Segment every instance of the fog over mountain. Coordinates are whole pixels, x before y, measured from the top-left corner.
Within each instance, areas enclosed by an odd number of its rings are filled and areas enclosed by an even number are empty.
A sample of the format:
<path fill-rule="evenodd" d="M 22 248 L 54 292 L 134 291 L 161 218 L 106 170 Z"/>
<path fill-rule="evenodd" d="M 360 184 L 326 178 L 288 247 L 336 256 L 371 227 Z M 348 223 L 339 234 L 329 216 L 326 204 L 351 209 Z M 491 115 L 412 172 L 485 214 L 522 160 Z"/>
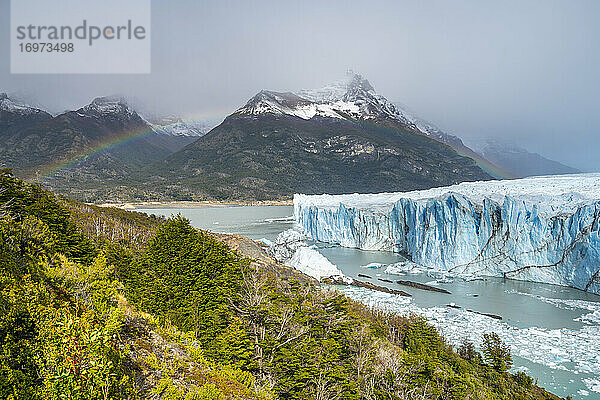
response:
<path fill-rule="evenodd" d="M 496 2 L 461 1 L 399 2 L 387 1 L 328 3 L 309 1 L 290 4 L 272 1 L 252 2 L 186 2 L 152 2 L 152 73 L 147 75 L 10 75 L 9 56 L 0 57 L 0 91 L 55 113 L 84 106 L 95 97 L 116 94 L 134 98 L 152 115 L 181 117 L 195 121 L 213 120 L 230 114 L 261 89 L 280 91 L 317 87 L 340 78 L 349 67 L 366 77 L 390 101 L 406 104 L 411 111 L 447 132 L 463 138 L 493 137 L 510 140 L 530 151 L 584 171 L 600 171 L 598 149 L 600 89 L 600 24 L 600 3 L 593 1 L 518 1 Z M 10 21 L 9 0 L 0 0 L 0 54 L 8 55 Z"/>

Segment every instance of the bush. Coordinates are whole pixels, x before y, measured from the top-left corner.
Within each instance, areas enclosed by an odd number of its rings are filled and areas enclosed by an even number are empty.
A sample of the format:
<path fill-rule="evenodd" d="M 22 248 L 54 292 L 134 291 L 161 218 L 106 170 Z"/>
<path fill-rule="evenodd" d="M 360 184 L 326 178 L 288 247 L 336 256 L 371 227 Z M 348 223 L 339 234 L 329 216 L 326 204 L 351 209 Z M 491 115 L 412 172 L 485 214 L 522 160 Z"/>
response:
<path fill-rule="evenodd" d="M 0 399 L 28 399 L 37 397 L 37 389 L 41 384 L 40 371 L 35 360 L 35 347 L 37 343 L 38 331 L 33 318 L 28 311 L 14 307 L 4 308 L 0 314 Z"/>
<path fill-rule="evenodd" d="M 131 383 L 123 368 L 124 354 L 116 347 L 115 336 L 119 332 L 122 314 L 114 307 L 105 319 L 92 310 L 87 309 L 72 301 L 72 297 L 65 297 L 65 291 L 49 281 L 39 282 L 26 276 L 18 280 L 5 281 L 1 293 L 3 314 L 0 319 L 0 391 L 2 398 L 45 399 L 116 399 L 126 397 L 131 394 Z M 58 294 L 48 288 L 56 286 Z"/>

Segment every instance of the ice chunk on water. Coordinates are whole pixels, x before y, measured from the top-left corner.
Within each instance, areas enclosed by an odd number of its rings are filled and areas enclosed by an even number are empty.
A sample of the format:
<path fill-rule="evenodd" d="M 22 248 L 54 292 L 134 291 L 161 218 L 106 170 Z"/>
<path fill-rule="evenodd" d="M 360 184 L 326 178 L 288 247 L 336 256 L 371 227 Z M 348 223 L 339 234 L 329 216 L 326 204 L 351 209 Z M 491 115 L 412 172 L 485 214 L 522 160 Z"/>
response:
<path fill-rule="evenodd" d="M 583 380 L 585 381 L 584 382 L 588 388 L 589 389 L 592 391 L 599 393 L 600 393 L 600 379 L 587 378 Z"/>
<path fill-rule="evenodd" d="M 281 233 L 269 249 L 270 254 L 274 256 L 277 260 L 310 276 L 319 280 L 329 277 L 340 277 L 348 283 L 353 282 L 351 278 L 347 277 L 332 263 L 324 256 L 315 249 L 307 244 L 305 236 L 295 229 L 290 229 Z"/>
<path fill-rule="evenodd" d="M 392 264 L 388 265 L 384 272 L 388 274 L 401 275 L 405 275 L 406 273 L 417 274 L 423 273 L 428 269 L 409 261 L 402 261 Z"/>
<path fill-rule="evenodd" d="M 270 240 L 266 238 L 262 238 L 257 241 L 260 242 L 267 246 L 272 246 L 273 244 L 274 243 Z"/>
<path fill-rule="evenodd" d="M 324 256 L 314 249 L 309 247 L 299 247 L 290 259 L 285 262 L 285 264 L 319 280 L 329 277 L 336 276 L 343 276 L 342 272 Z"/>
<path fill-rule="evenodd" d="M 535 327 L 520 329 L 508 323 L 462 309 L 447 307 L 437 307 L 423 308 L 413 303 L 410 299 L 357 287 L 350 286 L 343 289 L 344 294 L 351 298 L 371 306 L 405 315 L 416 314 L 426 317 L 452 345 L 460 345 L 465 338 L 479 347 L 482 341 L 482 334 L 488 332 L 496 332 L 511 348 L 513 354 L 533 362 L 545 365 L 551 368 L 600 376 L 600 355 L 594 349 L 600 348 L 600 326 L 585 325 L 579 329 L 550 329 Z M 600 381 L 590 378 L 584 382 L 590 391 L 600 391 Z"/>
<path fill-rule="evenodd" d="M 300 232 L 294 229 L 289 229 L 279 234 L 275 241 L 275 243 L 270 246 L 269 251 L 278 261 L 285 262 L 291 258 L 298 248 L 307 246 L 306 237 Z"/>
<path fill-rule="evenodd" d="M 386 264 L 378 263 L 368 263 L 370 264 L 362 265 L 361 268 L 377 269 L 380 268 Z"/>

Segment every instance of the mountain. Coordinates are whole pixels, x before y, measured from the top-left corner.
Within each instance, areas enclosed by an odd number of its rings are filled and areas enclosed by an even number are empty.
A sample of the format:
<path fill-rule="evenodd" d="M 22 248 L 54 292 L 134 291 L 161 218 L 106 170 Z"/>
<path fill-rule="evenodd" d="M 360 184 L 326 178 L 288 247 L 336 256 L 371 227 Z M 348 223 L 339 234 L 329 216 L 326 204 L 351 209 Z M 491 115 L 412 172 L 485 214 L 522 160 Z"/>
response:
<path fill-rule="evenodd" d="M 377 93 L 367 79 L 348 70 L 345 79 L 315 90 L 302 90 L 297 93 L 280 93 L 268 91 L 261 91 L 244 106 L 235 113 L 239 115 L 256 115 L 267 114 L 296 116 L 303 119 L 310 119 L 314 117 L 335 118 L 354 121 L 370 121 L 388 124 L 426 136 L 448 145 L 460 154 L 473 159 L 487 169 L 490 165 L 481 156 L 466 146 L 459 137 L 444 132 L 433 124 L 417 117 L 398 104 L 391 102 Z"/>
<path fill-rule="evenodd" d="M 16 101 L 8 97 L 7 93 L 0 93 L 0 140 L 3 140 L 8 137 L 19 131 L 51 119 L 52 115 L 47 112 Z"/>
<path fill-rule="evenodd" d="M 486 159 L 507 171 L 516 178 L 520 178 L 532 176 L 552 175 L 571 174 L 580 173 L 581 171 L 556 161 L 548 159 L 536 153 L 532 153 L 523 148 L 508 142 L 496 139 L 488 139 L 484 141 L 474 145 L 474 148 Z"/>
<path fill-rule="evenodd" d="M 185 121 L 178 117 L 171 116 L 162 118 L 146 119 L 153 129 L 158 133 L 157 140 L 161 141 L 163 146 L 167 148 L 172 152 L 176 152 L 187 145 L 193 142 L 208 132 L 213 126 L 200 122 L 194 123 Z"/>
<path fill-rule="evenodd" d="M 280 93 L 263 90 L 255 96 L 243 107 L 233 115 L 262 115 L 266 114 L 295 116 L 307 120 L 315 117 L 334 118 L 355 121 L 359 120 L 398 123 L 405 129 L 430 137 L 447 144 L 454 144 L 462 143 L 458 137 L 443 132 L 431 124 L 421 120 L 377 93 L 369 82 L 360 75 L 349 71 L 345 79 L 316 90 L 302 90 L 297 93 Z"/>
<path fill-rule="evenodd" d="M 93 170 L 99 179 L 120 174 L 166 156 L 169 151 L 152 143 L 152 136 L 157 135 L 145 121 L 121 99 L 103 97 L 95 99 L 89 104 L 75 111 L 70 111 L 19 131 L 3 144 L 2 161 L 14 168 L 19 175 L 31 178 L 44 173 L 47 168 L 51 168 L 65 163 L 74 162 L 71 173 L 88 175 Z"/>
<path fill-rule="evenodd" d="M 102 194 L 105 189 L 109 191 L 116 185 L 125 183 L 131 174 L 177 151 L 197 139 L 200 132 L 191 127 L 185 134 L 182 130 L 184 122 L 179 122 L 176 129 L 169 125 L 158 125 L 149 123 L 123 99 L 118 97 L 98 97 L 89 104 L 74 111 L 68 111 L 54 117 L 40 110 L 18 104 L 3 95 L 1 102 L 2 109 L 0 131 L 0 163 L 13 168 L 17 176 L 40 180 L 51 188 L 74 197 L 92 199 Z"/>
<path fill-rule="evenodd" d="M 454 147 L 467 149 L 458 138 L 446 134 L 411 116 L 377 93 L 366 79 L 356 74 L 349 74 L 344 80 L 317 90 L 304 90 L 296 93 L 288 92 L 261 91 L 206 135 L 148 169 L 143 179 L 158 188 L 163 184 L 163 193 L 178 187 L 178 196 L 190 199 L 205 197 L 263 199 L 290 196 L 294 193 L 334 193 L 395 191 L 421 189 L 467 181 L 491 179 L 490 175 L 483 171 L 473 159 L 460 154 Z"/>

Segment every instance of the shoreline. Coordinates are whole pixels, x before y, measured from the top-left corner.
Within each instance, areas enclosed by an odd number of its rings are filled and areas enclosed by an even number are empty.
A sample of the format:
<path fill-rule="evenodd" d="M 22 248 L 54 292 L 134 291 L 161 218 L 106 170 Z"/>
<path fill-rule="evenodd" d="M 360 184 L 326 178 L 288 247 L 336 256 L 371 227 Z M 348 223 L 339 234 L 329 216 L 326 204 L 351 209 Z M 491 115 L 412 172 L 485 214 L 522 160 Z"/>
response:
<path fill-rule="evenodd" d="M 253 201 L 169 201 L 130 202 L 93 204 L 100 207 L 111 207 L 125 210 L 148 209 L 175 208 L 201 208 L 224 207 L 260 206 L 293 206 L 293 199 L 287 200 L 275 200 Z"/>

